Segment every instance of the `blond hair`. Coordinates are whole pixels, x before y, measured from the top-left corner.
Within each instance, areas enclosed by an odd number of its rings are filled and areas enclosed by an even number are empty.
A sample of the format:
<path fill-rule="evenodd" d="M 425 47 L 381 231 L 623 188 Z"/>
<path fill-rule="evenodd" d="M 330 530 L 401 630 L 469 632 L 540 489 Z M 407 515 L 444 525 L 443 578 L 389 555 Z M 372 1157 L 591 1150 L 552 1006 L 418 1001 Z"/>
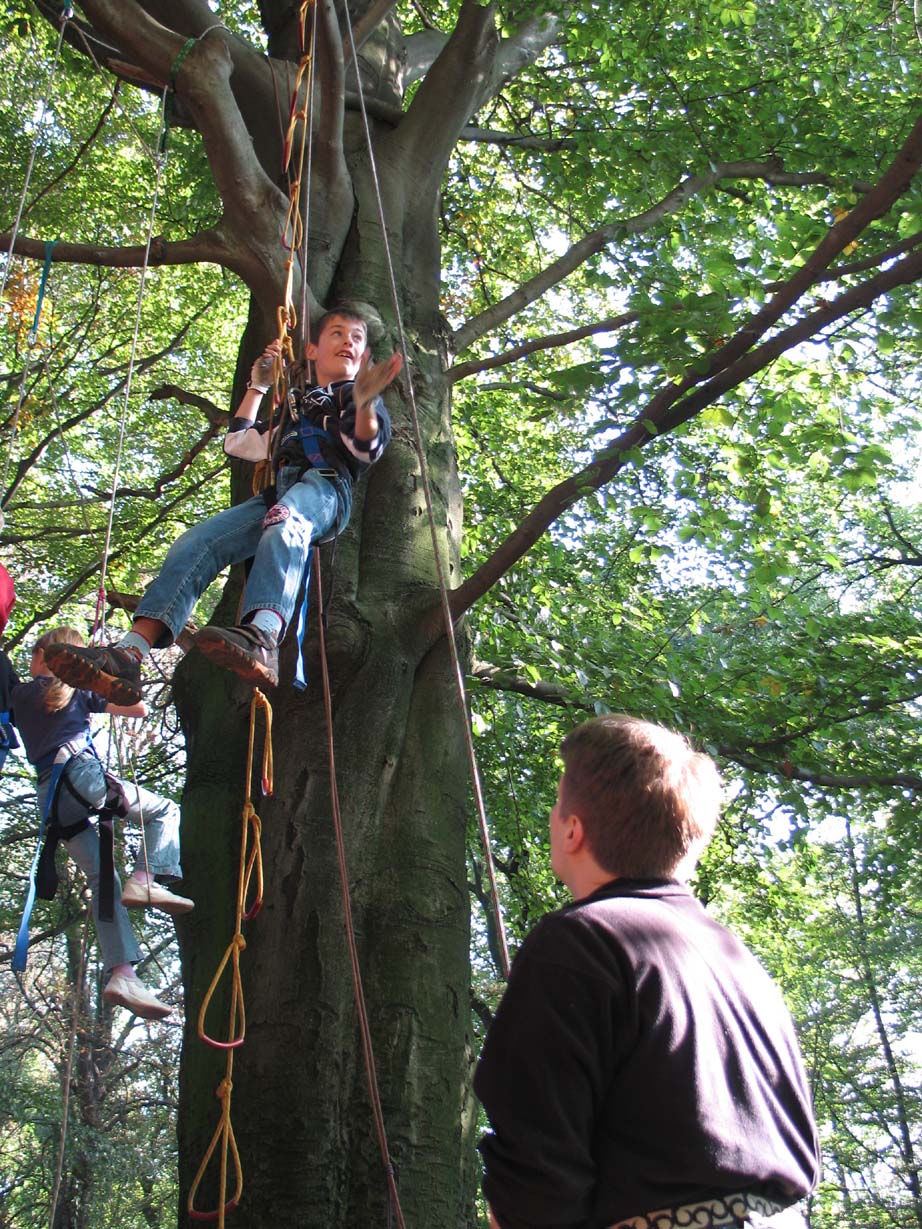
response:
<path fill-rule="evenodd" d="M 34 645 L 34 649 L 44 651 L 47 646 L 54 643 L 62 643 L 80 647 L 85 646 L 85 639 L 77 629 L 63 624 L 40 636 Z M 75 689 L 55 677 L 44 691 L 43 700 L 46 711 L 51 713 L 60 711 L 68 705 L 74 694 Z"/>

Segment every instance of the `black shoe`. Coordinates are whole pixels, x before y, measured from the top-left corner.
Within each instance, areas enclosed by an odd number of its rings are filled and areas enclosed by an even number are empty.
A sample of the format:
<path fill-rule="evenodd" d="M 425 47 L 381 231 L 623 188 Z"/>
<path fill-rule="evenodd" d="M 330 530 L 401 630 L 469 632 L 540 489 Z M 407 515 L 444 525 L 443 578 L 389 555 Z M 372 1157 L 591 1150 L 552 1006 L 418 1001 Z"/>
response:
<path fill-rule="evenodd" d="M 133 706 L 141 701 L 140 663 L 133 653 L 119 648 L 80 647 L 62 643 L 52 643 L 44 648 L 44 659 L 53 674 L 70 686 L 95 692 L 118 706 Z"/>
<path fill-rule="evenodd" d="M 278 649 L 272 638 L 260 628 L 252 624 L 247 624 L 229 628 L 207 626 L 196 634 L 195 643 L 199 650 L 212 661 L 254 683 L 263 682 L 275 687 L 278 683 Z"/>

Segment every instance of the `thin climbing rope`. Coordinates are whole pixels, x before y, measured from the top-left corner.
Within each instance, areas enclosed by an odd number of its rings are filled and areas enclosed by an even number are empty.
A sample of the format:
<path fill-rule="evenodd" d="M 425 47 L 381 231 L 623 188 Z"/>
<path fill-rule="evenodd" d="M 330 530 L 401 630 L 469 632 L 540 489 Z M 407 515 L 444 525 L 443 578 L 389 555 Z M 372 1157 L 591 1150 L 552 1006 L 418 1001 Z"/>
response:
<path fill-rule="evenodd" d="M 222 1106 L 219 1121 L 190 1188 L 187 1200 L 187 1211 L 190 1218 L 199 1221 L 218 1220 L 219 1229 L 223 1229 L 225 1214 L 237 1206 L 243 1192 L 243 1171 L 231 1120 L 234 1051 L 244 1043 L 246 1030 L 245 1004 L 240 969 L 240 957 L 246 946 L 242 924 L 255 918 L 262 905 L 264 884 L 261 845 L 261 821 L 252 804 L 253 772 L 257 711 L 263 709 L 266 726 L 263 748 L 261 787 L 263 795 L 271 795 L 273 787 L 272 708 L 263 693 L 256 688 L 251 701 L 249 739 L 244 804 L 241 820 L 241 834 L 234 932 L 201 1004 L 197 1025 L 198 1037 L 206 1044 L 227 1053 L 225 1075 L 215 1092 Z M 218 1040 L 207 1033 L 205 1023 L 208 1009 L 226 968 L 231 965 L 231 992 L 226 1040 Z M 218 1204 L 214 1211 L 199 1211 L 193 1206 L 200 1184 L 219 1143 L 221 1143 Z M 235 1190 L 231 1199 L 227 1200 L 228 1157 L 235 1170 Z M 256 893 L 251 905 L 247 906 L 254 870 L 256 875 Z"/>
<path fill-rule="evenodd" d="M 73 986 L 71 1024 L 67 1057 L 63 1078 L 62 1120 L 57 1161 L 49 1215 L 49 1229 L 54 1229 L 57 1208 L 63 1177 L 63 1170 L 69 1121 L 69 1105 L 79 1012 L 79 1001 L 85 975 L 90 910 L 86 908 L 77 971 Z"/>
<path fill-rule="evenodd" d="M 472 734 L 467 716 L 467 697 L 448 594 L 448 588 L 441 556 L 428 471 L 412 381 L 408 379 L 410 412 L 415 436 L 415 444 L 434 553 L 442 610 L 455 684 L 462 716 L 462 723 L 490 888 L 491 900 L 495 916 L 501 968 L 504 978 L 508 978 L 510 965 L 505 927 L 499 899 L 489 828 Z M 371 133 L 360 81 L 358 95 L 382 236 L 400 348 L 405 368 L 409 372 L 409 355 L 402 321 L 379 180 L 373 152 Z M 343 10 L 354 65 L 359 66 L 351 19 L 347 4 Z"/>
<path fill-rule="evenodd" d="M 120 417 L 116 455 L 113 470 L 105 539 L 100 564 L 100 580 L 94 622 L 94 638 L 102 640 L 105 629 L 105 609 L 107 573 L 114 519 L 116 495 L 124 446 L 128 410 L 137 353 L 142 310 L 161 183 L 166 160 L 165 149 L 161 149 L 156 156 L 156 174 L 139 289 L 122 409 Z M 168 85 L 164 90 L 161 102 L 161 134 L 165 133 L 167 125 L 167 100 L 171 89 Z"/>
<path fill-rule="evenodd" d="M 315 35 L 311 38 L 311 49 L 306 50 L 306 10 L 314 5 L 315 0 L 302 0 L 299 12 L 299 64 L 291 94 L 288 124 L 282 132 L 282 173 L 287 176 L 289 203 L 282 230 L 281 243 L 287 254 L 285 261 L 285 286 L 282 303 L 277 310 L 277 337 L 279 348 L 272 375 L 272 401 L 267 427 L 270 443 L 276 426 L 276 415 L 284 412 L 282 408 L 288 401 L 287 365 L 295 361 L 292 339 L 298 322 L 293 296 L 295 262 L 302 253 L 302 286 L 306 287 L 307 218 L 309 207 L 309 185 L 305 195 L 305 215 L 302 219 L 301 194 L 306 162 L 309 176 L 311 161 L 308 151 L 312 149 L 312 117 Z M 271 442 L 270 453 L 255 465 L 252 483 L 253 494 L 260 494 L 272 481 Z M 292 174 L 291 165 L 296 146 L 298 151 L 296 176 Z M 304 106 L 297 104 L 303 83 L 305 93 Z M 269 64 L 275 89 L 275 76 Z"/>

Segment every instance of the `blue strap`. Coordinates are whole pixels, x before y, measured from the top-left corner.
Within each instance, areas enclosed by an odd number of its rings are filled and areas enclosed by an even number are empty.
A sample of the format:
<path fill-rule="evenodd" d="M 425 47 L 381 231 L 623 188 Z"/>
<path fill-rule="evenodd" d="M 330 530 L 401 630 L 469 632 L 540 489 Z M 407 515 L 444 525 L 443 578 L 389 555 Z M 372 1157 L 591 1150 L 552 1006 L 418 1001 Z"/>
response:
<path fill-rule="evenodd" d="M 14 950 L 11 966 L 14 971 L 23 972 L 26 967 L 29 942 L 29 924 L 36 896 L 36 876 L 47 820 L 63 773 L 73 756 L 54 765 L 42 812 L 37 844 L 30 870 L 28 890 Z"/>
<path fill-rule="evenodd" d="M 295 689 L 302 691 L 306 689 L 307 683 L 303 657 L 303 645 L 307 626 L 309 602 L 309 595 L 313 549 L 311 549 L 308 554 L 303 576 L 303 586 L 296 633 L 297 650 L 296 657 L 296 669 L 294 683 Z"/>
<path fill-rule="evenodd" d="M 320 448 L 320 441 L 322 440 L 332 445 L 333 441 L 331 435 L 324 429 L 315 425 L 303 416 L 299 418 L 298 429 L 300 438 L 304 452 L 314 469 L 319 471 L 324 476 L 339 477 L 339 471 L 328 463 L 324 457 Z"/>

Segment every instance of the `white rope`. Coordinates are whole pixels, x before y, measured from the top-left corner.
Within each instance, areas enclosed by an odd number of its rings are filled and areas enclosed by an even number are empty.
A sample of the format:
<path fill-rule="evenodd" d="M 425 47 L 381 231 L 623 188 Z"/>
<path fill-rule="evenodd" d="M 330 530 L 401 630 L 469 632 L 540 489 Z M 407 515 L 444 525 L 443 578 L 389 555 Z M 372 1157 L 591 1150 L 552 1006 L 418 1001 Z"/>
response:
<path fill-rule="evenodd" d="M 122 411 L 120 417 L 116 457 L 113 472 L 106 532 L 100 567 L 100 581 L 96 617 L 96 629 L 99 639 L 103 638 L 105 623 L 105 596 L 108 562 L 114 519 L 116 494 L 124 445 L 128 410 L 138 346 L 142 310 L 154 228 L 166 155 L 162 153 L 156 156 L 157 169 L 138 295 L 134 329 L 132 338 Z M 161 137 L 166 125 L 166 105 L 169 89 L 168 85 L 164 89 L 161 101 Z"/>
<path fill-rule="evenodd" d="M 441 559 L 429 478 L 412 380 L 408 378 L 410 412 L 415 434 L 415 443 L 435 559 L 443 616 L 450 653 L 455 684 L 461 708 L 465 740 L 497 928 L 500 963 L 504 978 L 508 976 L 510 966 L 505 928 L 499 898 L 488 824 L 473 739 L 467 716 L 467 696 L 448 595 L 448 587 Z M 349 11 L 347 4 L 343 10 L 354 64 L 358 78 L 358 95 L 383 240 L 393 306 L 404 365 L 409 375 L 409 357 L 404 333 L 379 181 L 372 148 L 371 132 L 364 100 L 357 53 Z"/>
<path fill-rule="evenodd" d="M 90 911 L 87 907 L 84 916 L 84 924 L 77 973 L 73 983 L 71 1028 L 67 1056 L 63 1078 L 64 1090 L 63 1095 L 61 1128 L 55 1176 L 49 1215 L 49 1229 L 54 1229 L 57 1209 L 63 1177 L 63 1171 L 69 1122 L 69 1106 L 81 994 L 85 976 Z"/>

